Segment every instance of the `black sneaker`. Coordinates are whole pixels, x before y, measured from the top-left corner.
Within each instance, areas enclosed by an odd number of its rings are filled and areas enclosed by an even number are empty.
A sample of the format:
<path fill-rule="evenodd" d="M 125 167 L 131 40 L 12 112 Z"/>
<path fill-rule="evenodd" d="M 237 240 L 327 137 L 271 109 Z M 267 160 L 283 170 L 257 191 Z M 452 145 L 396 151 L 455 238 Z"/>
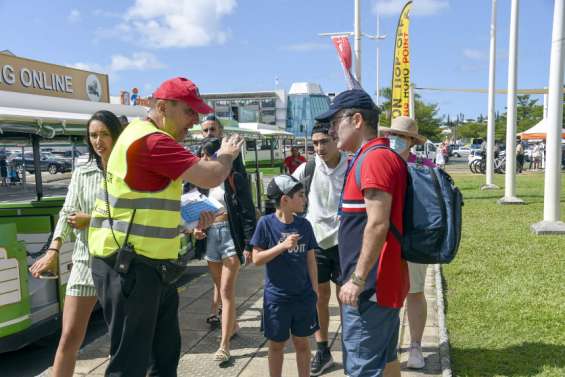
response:
<path fill-rule="evenodd" d="M 323 351 L 317 350 L 311 362 L 311 367 L 310 376 L 319 376 L 326 370 L 332 367 L 334 363 L 333 359 L 329 350 Z"/>

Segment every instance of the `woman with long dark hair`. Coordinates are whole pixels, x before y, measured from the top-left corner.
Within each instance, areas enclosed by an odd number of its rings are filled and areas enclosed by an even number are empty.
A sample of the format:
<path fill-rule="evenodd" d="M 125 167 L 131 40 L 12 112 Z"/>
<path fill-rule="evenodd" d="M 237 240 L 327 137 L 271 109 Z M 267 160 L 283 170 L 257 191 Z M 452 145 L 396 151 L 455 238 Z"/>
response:
<path fill-rule="evenodd" d="M 206 258 L 214 286 L 214 292 L 219 292 L 220 300 L 214 299 L 212 306 L 216 308 L 220 301 L 222 306 L 221 321 L 221 338 L 220 345 L 214 356 L 214 360 L 222 364 L 230 360 L 230 340 L 237 333 L 235 293 L 236 282 L 241 264 L 250 262 L 249 243 L 256 225 L 256 214 L 251 195 L 251 191 L 245 173 L 232 169 L 228 178 L 224 183 L 209 190 L 206 194 L 210 197 L 215 199 L 223 205 L 223 209 L 216 216 L 214 223 L 206 231 L 195 229 L 194 234 L 196 239 L 206 241 Z M 205 160 L 212 160 L 216 158 L 216 152 L 220 149 L 221 141 L 217 138 L 206 138 L 202 140 L 201 157 Z"/>
<path fill-rule="evenodd" d="M 30 267 L 30 271 L 35 278 L 40 278 L 46 274 L 55 275 L 57 271 L 59 249 L 73 230 L 76 237 L 72 258 L 73 265 L 67 285 L 64 304 L 62 333 L 57 350 L 53 367 L 53 376 L 57 377 L 73 375 L 77 355 L 85 336 L 89 319 L 97 299 L 94 285 L 89 264 L 90 259 L 87 242 L 87 235 L 90 217 L 103 177 L 103 172 L 107 165 L 113 146 L 122 130 L 122 125 L 114 114 L 105 110 L 94 113 L 87 124 L 87 132 L 86 139 L 89 151 L 89 160 L 87 164 L 76 169 L 73 173 L 63 207 L 60 212 L 58 222 L 53 235 L 51 243 L 45 255 Z"/>

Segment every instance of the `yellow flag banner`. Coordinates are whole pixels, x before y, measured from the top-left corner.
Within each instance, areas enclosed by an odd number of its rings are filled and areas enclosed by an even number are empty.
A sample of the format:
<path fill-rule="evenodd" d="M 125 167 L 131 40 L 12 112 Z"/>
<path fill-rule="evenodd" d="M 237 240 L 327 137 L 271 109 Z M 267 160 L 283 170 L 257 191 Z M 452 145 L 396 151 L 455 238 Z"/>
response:
<path fill-rule="evenodd" d="M 398 24 L 396 34 L 393 66 L 392 85 L 391 112 L 391 119 L 401 116 L 410 116 L 410 69 L 409 30 L 410 21 L 409 14 L 411 9 L 412 1 L 408 1 L 404 7 L 401 13 Z"/>

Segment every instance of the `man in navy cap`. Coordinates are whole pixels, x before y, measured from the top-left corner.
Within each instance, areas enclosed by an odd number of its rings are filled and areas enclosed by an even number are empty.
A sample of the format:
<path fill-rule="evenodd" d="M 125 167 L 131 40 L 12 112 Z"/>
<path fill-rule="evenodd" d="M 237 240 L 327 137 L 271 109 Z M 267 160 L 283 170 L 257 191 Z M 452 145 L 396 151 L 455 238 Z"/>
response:
<path fill-rule="evenodd" d="M 396 352 L 399 333 L 399 311 L 403 304 L 409 288 L 407 264 L 401 257 L 400 244 L 389 230 L 389 224 L 393 224 L 402 233 L 404 201 L 407 178 L 407 170 L 401 158 L 389 149 L 388 139 L 377 137 L 380 111 L 366 92 L 359 89 L 343 91 L 335 98 L 327 112 L 318 116 L 315 120 L 330 122 L 333 131 L 338 137 L 338 147 L 342 150 L 355 153 L 348 166 L 340 208 L 341 221 L 338 235 L 339 241 L 342 284 L 339 297 L 342 303 L 342 336 L 345 373 L 351 377 L 369 377 L 382 376 L 386 365 L 388 375 L 400 376 L 400 367 Z"/>

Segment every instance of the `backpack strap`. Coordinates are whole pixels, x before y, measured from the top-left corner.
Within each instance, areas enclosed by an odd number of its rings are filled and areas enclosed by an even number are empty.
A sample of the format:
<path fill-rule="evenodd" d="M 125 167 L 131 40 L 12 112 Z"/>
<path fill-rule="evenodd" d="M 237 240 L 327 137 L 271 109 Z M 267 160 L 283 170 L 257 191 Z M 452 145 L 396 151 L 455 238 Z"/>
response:
<path fill-rule="evenodd" d="M 384 145 L 374 145 L 362 153 L 358 158 L 355 168 L 355 172 L 354 176 L 356 185 L 361 191 L 361 170 L 362 164 L 368 152 L 378 149 L 387 149 L 392 151 L 390 148 Z M 400 232 L 393 223 L 394 222 L 390 221 L 389 230 L 397 240 L 402 245 L 402 236 Z M 401 159 L 406 166 L 406 162 L 398 154 L 397 157 Z"/>
<path fill-rule="evenodd" d="M 368 153 L 374 150 L 379 149 L 391 149 L 384 145 L 374 145 L 363 152 L 358 158 L 356 162 L 355 171 L 355 172 L 354 176 L 356 185 L 360 190 L 361 188 L 361 170 L 362 164 Z"/>
<path fill-rule="evenodd" d="M 304 182 L 305 194 L 306 198 L 308 198 L 316 166 L 316 162 L 314 157 L 314 159 L 309 160 L 306 164 L 304 171 Z"/>

